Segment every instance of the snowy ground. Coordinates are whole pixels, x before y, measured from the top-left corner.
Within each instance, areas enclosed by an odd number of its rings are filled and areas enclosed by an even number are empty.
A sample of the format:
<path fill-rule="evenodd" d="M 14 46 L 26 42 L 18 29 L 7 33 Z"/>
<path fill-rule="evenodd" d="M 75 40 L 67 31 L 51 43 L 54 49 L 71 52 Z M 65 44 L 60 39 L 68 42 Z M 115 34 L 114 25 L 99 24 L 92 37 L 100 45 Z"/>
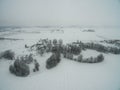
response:
<path fill-rule="evenodd" d="M 28 77 L 17 77 L 9 72 L 9 65 L 13 63 L 13 61 L 6 60 L 4 59 L 0 59 L 0 90 L 120 90 L 120 59 L 120 55 L 108 54 L 104 54 L 105 58 L 104 62 L 94 64 L 80 63 L 65 59 L 62 58 L 62 61 L 55 68 L 48 70 L 45 67 L 45 63 L 50 54 L 45 54 L 44 56 L 40 57 L 36 56 L 37 60 L 40 64 L 40 71 L 35 73 L 30 74 Z M 59 29 L 53 28 L 39 28 L 33 27 L 35 28 L 23 28 L 12 30 L 14 31 L 10 30 L 5 32 L 0 32 L 0 37 L 15 39 L 22 39 L 20 40 L 0 40 L 0 52 L 10 49 L 14 51 L 15 51 L 16 55 L 17 56 L 29 53 L 26 49 L 25 50 L 24 44 L 31 45 L 35 43 L 41 38 L 45 38 L 54 39 L 54 38 L 59 39 L 63 39 L 63 42 L 66 43 L 72 42 L 78 40 L 80 40 L 84 42 L 92 41 L 97 42 L 101 40 L 108 39 L 120 39 L 120 30 L 112 28 L 107 28 L 109 29 L 103 28 L 95 28 L 95 32 L 82 32 L 83 28 L 63 28 Z M 101 53 L 98 52 L 93 50 L 86 50 L 81 53 L 85 56 L 83 57 L 95 56 Z"/>

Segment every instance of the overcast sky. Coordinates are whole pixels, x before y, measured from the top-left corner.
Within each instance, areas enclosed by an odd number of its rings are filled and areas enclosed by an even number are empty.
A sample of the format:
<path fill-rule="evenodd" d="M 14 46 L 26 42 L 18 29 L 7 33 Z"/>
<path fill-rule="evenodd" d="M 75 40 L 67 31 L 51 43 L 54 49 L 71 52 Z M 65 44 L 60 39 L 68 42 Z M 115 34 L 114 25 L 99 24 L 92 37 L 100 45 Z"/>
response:
<path fill-rule="evenodd" d="M 120 26 L 120 0 L 0 0 L 0 26 L 5 25 L 17 25 L 15 26 L 24 25 L 33 25 L 31 26 L 38 25 L 111 25 Z"/>

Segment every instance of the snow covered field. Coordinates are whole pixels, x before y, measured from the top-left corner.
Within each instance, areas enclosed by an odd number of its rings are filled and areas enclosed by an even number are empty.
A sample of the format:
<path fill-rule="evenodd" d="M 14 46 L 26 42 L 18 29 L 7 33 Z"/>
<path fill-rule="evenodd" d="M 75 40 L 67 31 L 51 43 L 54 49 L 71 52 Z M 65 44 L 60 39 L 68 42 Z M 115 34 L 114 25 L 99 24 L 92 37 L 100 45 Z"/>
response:
<path fill-rule="evenodd" d="M 40 71 L 38 72 L 33 73 L 26 77 L 18 77 L 14 75 L 9 72 L 9 66 L 14 62 L 9 60 L 4 59 L 0 59 L 0 90 L 120 90 L 120 54 L 117 55 L 113 54 L 108 54 L 102 53 L 105 57 L 104 61 L 100 63 L 91 64 L 87 63 L 80 63 L 69 60 L 62 58 L 61 62 L 54 68 L 47 70 L 45 67 L 45 63 L 47 59 L 50 55 L 49 54 L 45 54 L 45 55 L 40 57 L 36 57 L 40 65 Z M 95 30 L 95 32 L 83 32 L 84 28 L 44 28 L 33 27 L 29 28 L 18 28 L 13 30 L 9 30 L 4 32 L 0 32 L 0 38 L 6 38 L 8 38 L 3 40 L 1 39 L 0 42 L 0 53 L 6 50 L 10 49 L 15 52 L 16 56 L 18 56 L 30 53 L 30 52 L 25 49 L 25 44 L 30 45 L 35 44 L 38 40 L 46 38 L 51 39 L 62 39 L 64 44 L 80 40 L 84 42 L 92 42 L 90 41 L 97 42 L 103 40 L 107 40 L 116 39 L 120 40 L 120 28 L 90 28 Z M 86 57 L 95 56 L 101 53 L 98 52 L 93 50 L 87 50 L 85 51 L 81 51 L 85 58 Z M 11 40 L 13 39 L 19 39 L 17 40 Z M 107 45 L 109 44 L 105 44 L 103 45 Z"/>

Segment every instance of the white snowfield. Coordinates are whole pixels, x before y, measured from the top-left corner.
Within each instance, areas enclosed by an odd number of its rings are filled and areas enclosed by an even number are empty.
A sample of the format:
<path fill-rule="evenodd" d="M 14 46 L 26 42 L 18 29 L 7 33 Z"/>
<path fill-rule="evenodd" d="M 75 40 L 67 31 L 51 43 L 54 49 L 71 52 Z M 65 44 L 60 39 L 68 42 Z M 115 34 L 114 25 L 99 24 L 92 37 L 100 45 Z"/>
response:
<path fill-rule="evenodd" d="M 104 61 L 100 63 L 88 64 L 90 63 L 81 63 L 62 58 L 60 63 L 55 67 L 51 69 L 50 70 L 46 69 L 46 60 L 50 57 L 51 53 L 40 56 L 35 55 L 35 57 L 39 63 L 40 65 L 40 71 L 38 72 L 32 72 L 26 77 L 18 77 L 14 75 L 9 72 L 9 67 L 14 61 L 4 59 L 0 59 L 0 90 L 120 90 L 120 55 L 111 54 L 107 54 L 103 53 L 105 57 Z M 16 56 L 25 55 L 30 53 L 29 51 L 25 49 L 25 44 L 30 45 L 34 44 L 39 41 L 38 40 L 46 38 L 51 39 L 63 39 L 64 44 L 80 40 L 84 42 L 92 42 L 90 41 L 96 42 L 102 40 L 116 39 L 120 40 L 120 28 L 90 28 L 96 31 L 94 32 L 83 32 L 84 28 L 39 28 L 33 27 L 35 28 L 22 28 L 4 32 L 0 32 L 0 37 L 15 39 L 21 39 L 19 40 L 0 40 L 0 53 L 6 50 L 10 49 L 15 52 Z M 93 50 L 85 50 L 87 51 L 82 51 L 83 57 L 97 56 L 97 55 L 101 53 Z"/>

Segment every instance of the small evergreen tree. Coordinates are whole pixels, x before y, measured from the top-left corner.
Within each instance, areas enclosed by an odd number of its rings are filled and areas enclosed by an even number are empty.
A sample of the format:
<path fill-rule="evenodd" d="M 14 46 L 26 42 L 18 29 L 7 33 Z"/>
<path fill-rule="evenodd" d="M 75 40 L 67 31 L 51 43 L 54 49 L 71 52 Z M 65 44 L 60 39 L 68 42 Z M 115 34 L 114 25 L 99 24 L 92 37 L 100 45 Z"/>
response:
<path fill-rule="evenodd" d="M 34 60 L 35 68 L 33 70 L 34 72 L 39 71 L 39 66 L 40 66 L 38 62 L 36 61 L 38 60 Z"/>
<path fill-rule="evenodd" d="M 104 58 L 103 54 L 101 54 L 97 56 L 97 62 L 100 62 L 104 60 Z"/>
<path fill-rule="evenodd" d="M 76 61 L 81 62 L 83 59 L 83 55 L 80 54 L 78 57 L 78 60 Z"/>

